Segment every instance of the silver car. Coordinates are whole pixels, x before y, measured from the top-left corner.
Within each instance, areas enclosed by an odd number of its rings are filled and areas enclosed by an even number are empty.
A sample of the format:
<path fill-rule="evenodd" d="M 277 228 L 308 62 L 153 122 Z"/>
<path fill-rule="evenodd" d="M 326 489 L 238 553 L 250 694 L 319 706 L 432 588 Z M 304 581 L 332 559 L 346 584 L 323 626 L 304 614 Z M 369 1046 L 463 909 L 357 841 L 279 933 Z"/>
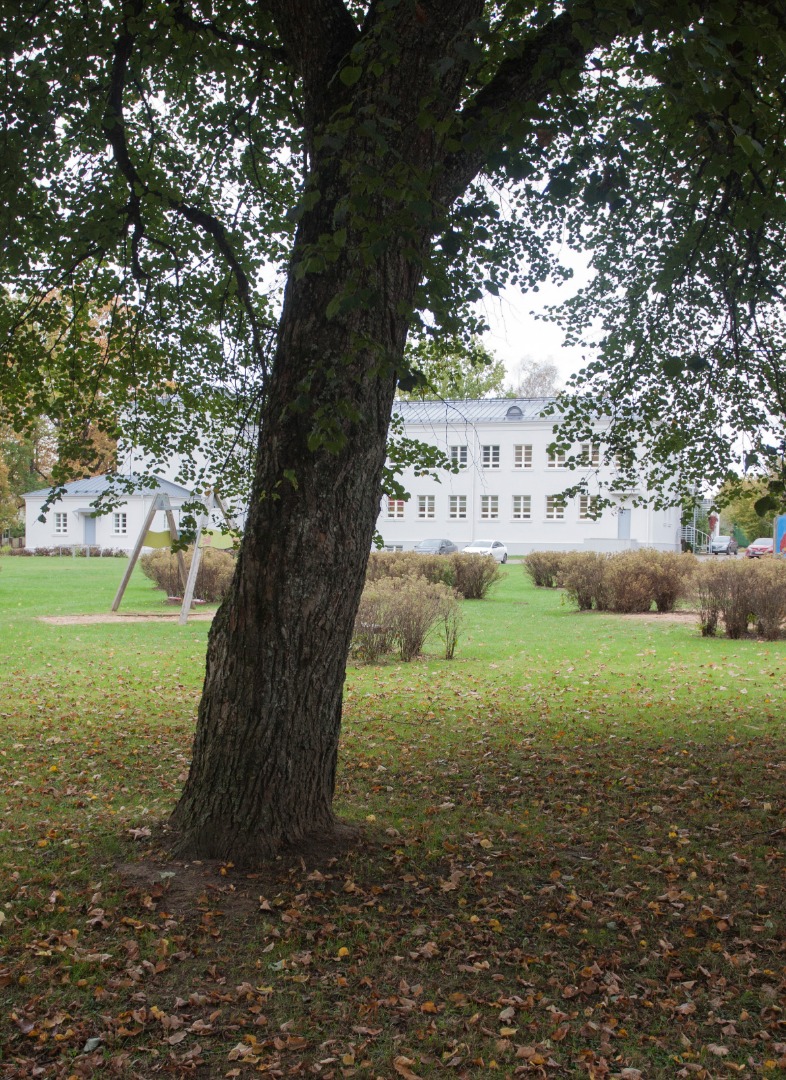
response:
<path fill-rule="evenodd" d="M 499 563 L 506 564 L 508 557 L 507 547 L 501 542 L 497 540 L 476 540 L 462 550 L 466 553 L 484 555 L 493 557 Z"/>

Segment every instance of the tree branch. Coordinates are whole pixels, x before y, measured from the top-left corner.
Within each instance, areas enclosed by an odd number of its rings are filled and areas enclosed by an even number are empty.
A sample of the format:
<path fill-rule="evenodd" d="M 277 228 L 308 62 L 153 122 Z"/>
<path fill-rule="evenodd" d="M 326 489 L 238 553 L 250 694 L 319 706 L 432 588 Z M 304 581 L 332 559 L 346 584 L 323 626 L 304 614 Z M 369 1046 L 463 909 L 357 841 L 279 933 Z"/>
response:
<path fill-rule="evenodd" d="M 127 141 L 123 102 L 129 62 L 135 43 L 135 37 L 129 30 L 127 21 L 126 27 L 115 43 L 109 91 L 103 122 L 104 131 L 113 152 L 114 159 L 129 188 L 127 215 L 132 228 L 132 272 L 136 280 L 145 280 L 147 276 L 141 264 L 139 252 L 145 233 L 141 202 L 146 195 L 154 194 L 173 211 L 186 219 L 211 237 L 234 277 L 240 301 L 249 321 L 254 352 L 262 367 L 264 360 L 264 343 L 252 296 L 251 285 L 224 226 L 216 217 L 169 194 L 154 191 L 143 181 L 132 160 Z M 139 16 L 144 9 L 144 0 L 133 0 L 130 17 Z"/>

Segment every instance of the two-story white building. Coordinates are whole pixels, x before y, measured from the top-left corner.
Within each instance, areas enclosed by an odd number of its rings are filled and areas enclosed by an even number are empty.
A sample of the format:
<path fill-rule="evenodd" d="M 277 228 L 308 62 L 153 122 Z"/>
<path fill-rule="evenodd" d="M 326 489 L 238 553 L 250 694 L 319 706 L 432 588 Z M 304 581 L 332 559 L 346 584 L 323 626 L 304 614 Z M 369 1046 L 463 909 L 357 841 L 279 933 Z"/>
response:
<path fill-rule="evenodd" d="M 563 500 L 560 493 L 577 482 L 582 473 L 567 467 L 567 454 L 550 454 L 547 447 L 554 442 L 553 419 L 540 415 L 551 399 L 518 399 L 504 398 L 463 401 L 397 401 L 394 410 L 403 417 L 405 436 L 438 446 L 457 468 L 457 472 L 442 471 L 439 482 L 429 476 L 416 476 L 414 468 L 408 468 L 400 479 L 410 499 L 383 498 L 377 529 L 388 549 L 408 549 L 424 538 L 446 537 L 461 547 L 478 538 L 503 540 L 512 556 L 539 549 L 617 551 L 641 546 L 680 551 L 680 507 L 657 509 L 634 505 L 642 491 L 619 491 L 614 494 L 615 505 L 595 517 L 591 494 Z M 613 481 L 613 469 L 602 463 L 598 446 L 590 443 L 574 448 L 595 480 Z"/>

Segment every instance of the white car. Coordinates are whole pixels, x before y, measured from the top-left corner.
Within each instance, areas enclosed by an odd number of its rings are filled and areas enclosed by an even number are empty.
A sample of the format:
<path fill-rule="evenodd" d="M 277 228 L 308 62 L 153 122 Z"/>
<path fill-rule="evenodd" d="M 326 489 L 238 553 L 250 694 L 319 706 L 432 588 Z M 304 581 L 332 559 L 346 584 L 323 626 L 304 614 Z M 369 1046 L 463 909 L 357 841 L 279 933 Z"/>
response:
<path fill-rule="evenodd" d="M 499 563 L 506 563 L 508 556 L 507 548 L 502 542 L 495 540 L 476 540 L 462 550 L 466 553 L 491 556 Z"/>

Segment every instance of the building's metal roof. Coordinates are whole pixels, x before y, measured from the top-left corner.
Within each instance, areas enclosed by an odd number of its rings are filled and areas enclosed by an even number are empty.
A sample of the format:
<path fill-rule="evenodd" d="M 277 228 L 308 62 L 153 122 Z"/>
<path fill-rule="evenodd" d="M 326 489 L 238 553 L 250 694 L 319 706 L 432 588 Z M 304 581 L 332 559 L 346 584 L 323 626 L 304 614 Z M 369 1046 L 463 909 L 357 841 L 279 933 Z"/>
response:
<path fill-rule="evenodd" d="M 463 400 L 430 400 L 426 401 L 398 400 L 394 402 L 393 413 L 401 416 L 407 425 L 417 424 L 426 426 L 443 425 L 469 425 L 544 420 L 554 422 L 556 416 L 542 417 L 543 410 L 554 401 L 553 397 L 532 398 L 494 398 Z"/>
<path fill-rule="evenodd" d="M 108 474 L 104 474 L 74 481 L 63 485 L 63 497 L 77 496 L 91 498 L 97 498 L 109 490 L 115 477 Z M 121 477 L 122 481 L 134 484 L 136 488 L 135 495 L 146 496 L 161 492 L 176 498 L 188 498 L 192 495 L 189 490 L 175 483 L 163 478 L 157 478 L 157 487 L 153 488 L 143 483 L 143 478 L 137 474 L 132 473 Z M 45 488 L 25 493 L 22 497 L 45 497 L 50 494 L 51 488 Z"/>

